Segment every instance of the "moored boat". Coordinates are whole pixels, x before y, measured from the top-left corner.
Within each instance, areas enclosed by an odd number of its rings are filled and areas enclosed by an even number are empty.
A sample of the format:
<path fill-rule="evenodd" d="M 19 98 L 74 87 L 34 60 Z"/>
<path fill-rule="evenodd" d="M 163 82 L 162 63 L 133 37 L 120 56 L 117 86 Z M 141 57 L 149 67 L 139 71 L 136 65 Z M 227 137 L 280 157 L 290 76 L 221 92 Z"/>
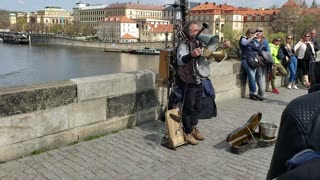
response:
<path fill-rule="evenodd" d="M 29 39 L 28 35 L 20 33 L 11 33 L 9 34 L 4 34 L 3 37 L 3 43 L 21 44 L 29 44 Z"/>
<path fill-rule="evenodd" d="M 141 54 L 152 55 L 156 55 L 160 54 L 160 51 L 156 50 L 155 48 L 143 47 L 144 48 L 139 48 L 134 50 L 130 50 L 129 53 L 136 54 Z"/>

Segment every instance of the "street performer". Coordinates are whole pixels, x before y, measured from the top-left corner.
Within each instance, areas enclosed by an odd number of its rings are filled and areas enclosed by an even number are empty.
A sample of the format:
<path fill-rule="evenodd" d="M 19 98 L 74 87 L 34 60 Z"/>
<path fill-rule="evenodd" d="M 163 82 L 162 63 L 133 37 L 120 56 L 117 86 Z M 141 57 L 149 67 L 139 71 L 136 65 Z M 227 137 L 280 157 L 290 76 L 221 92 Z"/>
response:
<path fill-rule="evenodd" d="M 200 79 L 194 75 L 193 70 L 193 60 L 201 55 L 202 51 L 200 44 L 200 42 L 196 40 L 196 36 L 200 30 L 200 28 L 196 22 L 189 22 L 183 27 L 183 32 L 186 36 L 185 41 L 180 43 L 177 50 L 177 54 L 178 66 L 176 83 L 183 92 L 182 109 L 182 120 L 188 143 L 194 145 L 198 144 L 197 140 L 203 140 L 204 136 L 200 133 L 196 126 L 197 126 L 198 122 L 198 114 L 200 113 L 201 101 L 203 90 L 203 86 Z"/>

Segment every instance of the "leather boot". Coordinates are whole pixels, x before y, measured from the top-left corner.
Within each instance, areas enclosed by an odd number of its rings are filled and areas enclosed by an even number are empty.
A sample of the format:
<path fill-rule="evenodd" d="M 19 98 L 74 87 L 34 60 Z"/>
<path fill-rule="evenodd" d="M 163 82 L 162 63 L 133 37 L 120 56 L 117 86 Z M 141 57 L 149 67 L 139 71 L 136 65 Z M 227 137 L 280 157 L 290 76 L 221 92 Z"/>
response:
<path fill-rule="evenodd" d="M 197 140 L 196 140 L 192 134 L 193 133 L 190 133 L 186 135 L 187 141 L 189 144 L 196 145 L 198 144 Z"/>
<path fill-rule="evenodd" d="M 196 127 L 193 127 L 193 128 L 192 132 L 191 132 L 195 139 L 200 140 L 204 140 L 204 137 L 199 131 Z"/>
<path fill-rule="evenodd" d="M 310 87 L 309 78 L 308 80 L 308 75 L 303 75 L 303 83 L 305 86 L 305 87 L 309 88 Z"/>

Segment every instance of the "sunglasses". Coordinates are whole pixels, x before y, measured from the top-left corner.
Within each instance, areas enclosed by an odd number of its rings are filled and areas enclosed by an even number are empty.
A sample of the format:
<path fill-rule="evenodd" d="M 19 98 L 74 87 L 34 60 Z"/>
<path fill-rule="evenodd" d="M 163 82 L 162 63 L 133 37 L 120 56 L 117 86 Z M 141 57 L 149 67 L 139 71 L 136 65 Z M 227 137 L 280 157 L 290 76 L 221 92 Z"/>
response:
<path fill-rule="evenodd" d="M 311 37 L 309 36 L 303 36 L 306 37 Z"/>
<path fill-rule="evenodd" d="M 286 38 L 289 39 L 293 39 L 291 38 Z"/>
<path fill-rule="evenodd" d="M 281 40 L 280 40 L 276 40 L 274 41 L 281 42 Z"/>
<path fill-rule="evenodd" d="M 256 30 L 256 32 L 264 32 L 261 30 Z"/>

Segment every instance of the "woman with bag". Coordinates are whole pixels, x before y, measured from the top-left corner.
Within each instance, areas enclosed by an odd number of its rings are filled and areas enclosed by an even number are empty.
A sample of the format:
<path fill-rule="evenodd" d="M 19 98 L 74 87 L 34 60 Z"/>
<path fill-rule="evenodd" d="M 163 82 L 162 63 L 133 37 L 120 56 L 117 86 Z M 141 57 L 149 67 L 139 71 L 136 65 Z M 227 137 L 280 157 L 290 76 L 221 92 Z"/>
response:
<path fill-rule="evenodd" d="M 254 38 L 257 37 L 257 34 L 253 28 L 249 28 L 246 33 L 246 36 L 241 36 L 239 43 L 241 51 L 241 59 L 240 57 L 242 67 L 246 73 L 248 77 L 249 91 L 249 98 L 256 101 L 258 100 L 262 101 L 264 99 L 263 98 L 257 95 L 256 84 L 256 68 L 259 64 L 258 54 L 258 50 L 255 45 L 253 41 Z"/>
<path fill-rule="evenodd" d="M 309 88 L 310 85 L 309 80 L 308 73 L 309 75 L 309 63 L 315 59 L 314 56 L 315 55 L 314 46 L 312 42 L 310 40 L 310 35 L 309 33 L 305 33 L 303 38 L 294 46 L 294 51 L 296 52 L 298 59 L 298 68 L 299 66 L 302 70 L 303 79 L 303 83 L 305 86 L 305 87 Z"/>
<path fill-rule="evenodd" d="M 287 88 L 290 89 L 300 89 L 295 85 L 295 81 L 297 69 L 297 59 L 295 55 L 294 54 L 293 45 L 292 47 L 293 37 L 290 35 L 289 34 L 286 38 L 286 40 L 285 44 L 281 44 L 280 47 L 278 54 L 278 58 L 281 59 L 282 59 L 282 63 L 285 68 L 288 69 L 289 69 L 290 75 L 289 75 Z"/>

